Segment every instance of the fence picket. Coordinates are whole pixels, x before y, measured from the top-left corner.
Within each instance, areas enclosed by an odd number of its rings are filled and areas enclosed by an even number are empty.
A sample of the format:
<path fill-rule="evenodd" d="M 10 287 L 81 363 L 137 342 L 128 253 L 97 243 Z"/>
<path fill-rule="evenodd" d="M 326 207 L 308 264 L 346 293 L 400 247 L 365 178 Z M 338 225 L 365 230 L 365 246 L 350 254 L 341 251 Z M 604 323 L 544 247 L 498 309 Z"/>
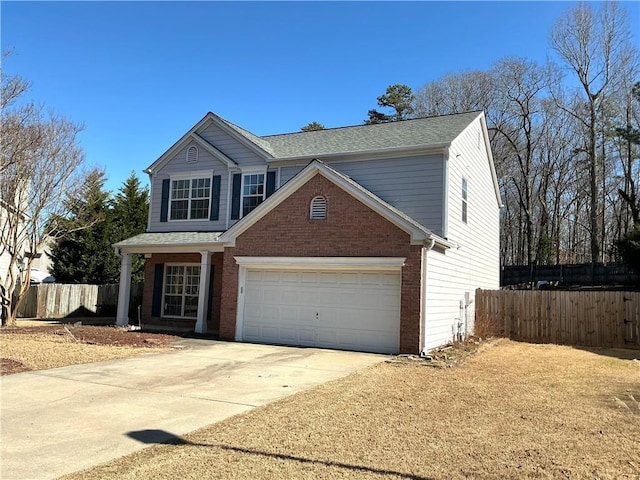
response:
<path fill-rule="evenodd" d="M 105 285 L 65 284 L 38 284 L 30 287 L 18 313 L 18 317 L 25 318 L 63 318 L 68 316 L 77 315 L 115 316 L 115 311 L 118 299 L 118 284 Z M 141 301 L 143 287 L 142 283 L 131 284 L 130 312 L 135 312 L 137 306 Z"/>
<path fill-rule="evenodd" d="M 640 348 L 640 292 L 598 292 L 540 291 L 476 290 L 476 325 L 493 326 L 496 334 L 518 340 L 543 343 L 551 343 L 599 347 L 624 347 Z"/>

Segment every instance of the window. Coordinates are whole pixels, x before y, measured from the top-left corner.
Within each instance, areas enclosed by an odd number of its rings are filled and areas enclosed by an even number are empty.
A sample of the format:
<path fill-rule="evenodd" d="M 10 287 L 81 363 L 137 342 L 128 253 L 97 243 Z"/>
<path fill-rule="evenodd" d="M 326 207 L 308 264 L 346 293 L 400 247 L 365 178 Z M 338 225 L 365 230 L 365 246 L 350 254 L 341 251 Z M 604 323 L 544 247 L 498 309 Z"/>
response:
<path fill-rule="evenodd" d="M 259 174 L 252 174 L 244 175 L 243 179 L 242 200 L 242 214 L 244 217 L 264 201 L 265 188 L 265 175 L 261 173 Z"/>
<path fill-rule="evenodd" d="M 317 196 L 312 199 L 310 206 L 310 220 L 322 220 L 326 219 L 326 201 L 325 197 L 321 196 Z"/>
<path fill-rule="evenodd" d="M 165 268 L 163 296 L 163 308 L 162 317 L 197 318 L 199 286 L 200 280 L 200 265 L 194 264 L 187 264 L 185 265 L 166 265 Z"/>
<path fill-rule="evenodd" d="M 468 187 L 467 180 L 463 178 L 462 181 L 462 221 L 467 224 L 467 220 L 468 198 Z"/>
<path fill-rule="evenodd" d="M 188 179 L 172 180 L 171 184 L 170 205 L 170 220 L 184 220 L 207 219 L 209 215 L 209 211 L 211 191 L 211 178 L 198 178 L 196 179 Z"/>
<path fill-rule="evenodd" d="M 196 163 L 198 160 L 198 149 L 194 144 L 187 149 L 186 159 L 187 163 Z"/>

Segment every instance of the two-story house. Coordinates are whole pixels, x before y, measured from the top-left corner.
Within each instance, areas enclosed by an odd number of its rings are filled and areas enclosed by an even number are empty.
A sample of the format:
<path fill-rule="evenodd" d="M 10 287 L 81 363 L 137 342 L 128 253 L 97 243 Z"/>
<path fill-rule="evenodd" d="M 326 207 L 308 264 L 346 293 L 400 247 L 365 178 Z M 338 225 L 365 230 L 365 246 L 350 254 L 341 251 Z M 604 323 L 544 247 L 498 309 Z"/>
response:
<path fill-rule="evenodd" d="M 142 318 L 145 328 L 216 333 L 221 339 L 395 353 L 419 353 L 472 331 L 474 289 L 499 287 L 499 211 L 501 201 L 483 112 L 472 113 L 259 137 L 210 112 L 150 166 L 151 205 L 147 232 L 113 245 L 123 258 L 117 322 L 126 325 L 132 253 L 146 257 Z"/>

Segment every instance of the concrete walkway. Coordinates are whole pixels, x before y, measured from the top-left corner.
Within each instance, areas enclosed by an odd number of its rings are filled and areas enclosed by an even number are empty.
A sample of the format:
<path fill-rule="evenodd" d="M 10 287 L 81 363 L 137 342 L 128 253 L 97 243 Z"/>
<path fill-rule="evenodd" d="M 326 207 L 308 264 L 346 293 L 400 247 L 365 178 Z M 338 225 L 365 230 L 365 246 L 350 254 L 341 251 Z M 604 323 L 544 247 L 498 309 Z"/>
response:
<path fill-rule="evenodd" d="M 1 465 L 0 476 L 3 480 L 18 479 L 51 479 L 114 459 L 144 448 L 151 444 L 178 436 L 328 381 L 342 377 L 385 359 L 381 355 L 313 349 L 219 342 L 206 340 L 185 340 L 183 350 L 119 360 L 72 366 L 1 377 Z"/>

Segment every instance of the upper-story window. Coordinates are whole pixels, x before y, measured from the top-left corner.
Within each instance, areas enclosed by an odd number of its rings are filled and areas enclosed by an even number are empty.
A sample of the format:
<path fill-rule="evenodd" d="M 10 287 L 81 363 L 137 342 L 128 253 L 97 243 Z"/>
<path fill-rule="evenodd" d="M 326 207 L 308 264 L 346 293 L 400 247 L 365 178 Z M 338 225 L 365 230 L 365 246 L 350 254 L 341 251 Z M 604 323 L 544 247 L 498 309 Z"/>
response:
<path fill-rule="evenodd" d="M 190 179 L 171 180 L 170 205 L 170 214 L 169 218 L 172 220 L 183 220 L 206 219 L 209 217 L 209 212 L 211 192 L 211 178 L 190 178 Z"/>
<path fill-rule="evenodd" d="M 468 184 L 467 180 L 463 178 L 462 181 L 462 221 L 467 224 L 468 204 Z"/>
<path fill-rule="evenodd" d="M 242 201 L 242 216 L 246 215 L 262 203 L 265 197 L 265 175 L 261 173 L 259 174 L 248 174 L 243 176 Z"/>

